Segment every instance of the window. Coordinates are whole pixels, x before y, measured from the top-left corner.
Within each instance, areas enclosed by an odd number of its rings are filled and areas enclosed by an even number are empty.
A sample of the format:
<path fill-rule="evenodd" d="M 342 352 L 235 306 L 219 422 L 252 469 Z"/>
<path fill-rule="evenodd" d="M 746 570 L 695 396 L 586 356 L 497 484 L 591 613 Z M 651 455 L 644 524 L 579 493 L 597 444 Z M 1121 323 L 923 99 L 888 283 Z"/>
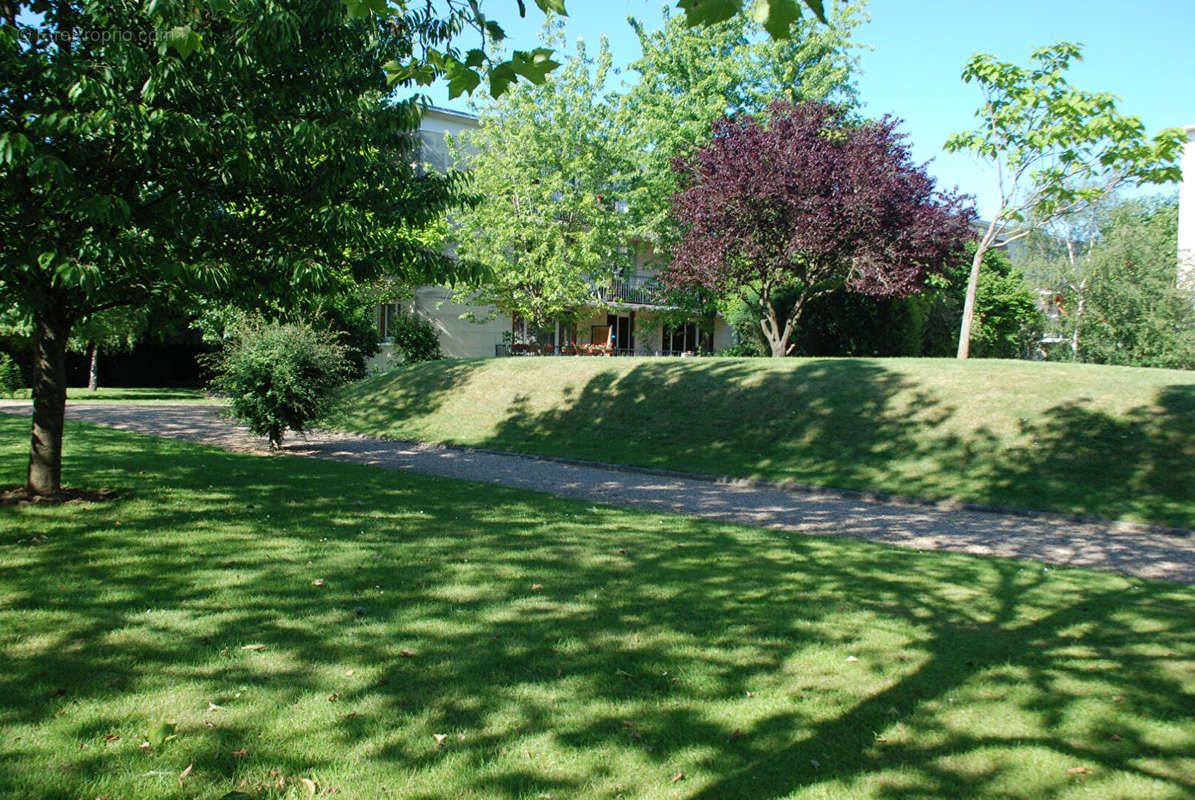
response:
<path fill-rule="evenodd" d="M 682 325 L 664 327 L 663 335 L 663 350 L 677 353 L 692 352 L 699 352 L 702 348 L 702 338 L 701 333 L 695 323 L 686 323 Z"/>

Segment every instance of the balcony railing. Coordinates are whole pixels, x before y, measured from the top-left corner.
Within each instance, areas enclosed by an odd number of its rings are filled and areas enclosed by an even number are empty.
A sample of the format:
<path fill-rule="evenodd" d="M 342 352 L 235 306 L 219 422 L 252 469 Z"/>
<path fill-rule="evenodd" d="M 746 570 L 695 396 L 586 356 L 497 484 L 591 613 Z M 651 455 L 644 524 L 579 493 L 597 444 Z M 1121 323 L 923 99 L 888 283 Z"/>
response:
<path fill-rule="evenodd" d="M 655 276 L 631 276 L 626 278 L 617 279 L 606 285 L 595 285 L 594 290 L 599 300 L 608 303 L 622 303 L 638 305 L 665 305 L 664 290 L 662 285 Z"/>

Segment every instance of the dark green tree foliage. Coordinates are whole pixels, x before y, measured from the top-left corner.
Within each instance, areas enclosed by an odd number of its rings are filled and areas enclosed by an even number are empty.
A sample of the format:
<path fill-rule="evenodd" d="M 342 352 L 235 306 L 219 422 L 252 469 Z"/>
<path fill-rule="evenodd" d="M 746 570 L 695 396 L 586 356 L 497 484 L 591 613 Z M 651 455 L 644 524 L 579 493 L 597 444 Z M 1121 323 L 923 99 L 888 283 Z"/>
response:
<path fill-rule="evenodd" d="M 1195 294 L 1176 285 L 1177 259 L 1177 203 L 1172 199 L 1125 202 L 1111 209 L 1099 222 L 1099 239 L 1089 254 L 1085 268 L 1090 278 L 1087 313 L 1078 339 L 1080 360 L 1098 363 L 1186 369 L 1195 369 Z"/>
<path fill-rule="evenodd" d="M 303 432 L 311 421 L 328 412 L 334 389 L 346 380 L 351 370 L 345 347 L 336 341 L 334 335 L 305 324 L 280 324 L 275 322 L 250 324 L 235 334 L 213 360 L 212 367 L 216 374 L 211 386 L 229 397 L 231 415 L 247 424 L 256 435 L 267 436 L 273 449 L 280 447 L 285 430 Z"/>
<path fill-rule="evenodd" d="M 876 356 L 944 357 L 955 353 L 969 266 L 960 261 L 930 288 L 904 297 L 878 298 L 852 293 L 831 293 L 811 300 L 793 335 L 794 355 L 827 357 Z M 975 357 L 1018 358 L 1033 354 L 1045 320 L 1036 302 L 1036 293 L 1002 251 L 986 252 L 977 295 L 975 331 L 972 340 Z M 736 355 L 766 355 L 769 345 L 759 326 L 753 308 L 755 301 L 749 297 L 748 302 L 726 303 L 722 312 L 741 342 Z M 964 256 L 969 263 L 972 253 L 969 249 Z M 792 290 L 778 302 L 787 302 Z"/>
<path fill-rule="evenodd" d="M 24 380 L 19 366 L 13 358 L 6 353 L 0 351 L 0 394 L 10 397 L 14 396 L 17 391 L 24 387 Z"/>
<path fill-rule="evenodd" d="M 1037 302 L 1037 292 L 1025 279 L 1021 271 L 1014 266 L 1004 251 L 989 249 L 983 257 L 977 285 L 971 341 L 971 355 L 984 358 L 1020 358 L 1034 355 L 1046 320 Z M 922 355 L 938 357 L 954 354 L 957 350 L 960 319 L 963 315 L 970 265 L 959 262 L 945 276 L 948 283 L 927 293 L 925 297 L 929 302 L 922 333 Z M 976 244 L 969 244 L 965 254 L 969 263 L 973 258 Z"/>
<path fill-rule="evenodd" d="M 34 424 L 27 486 L 32 493 L 52 494 L 60 485 L 65 348 L 76 324 L 107 309 L 200 294 L 272 299 L 278 304 L 388 272 L 413 281 L 450 278 L 447 259 L 422 244 L 414 232 L 443 209 L 455 192 L 452 178 L 415 174 L 409 158 L 395 157 L 411 144 L 419 113 L 414 102 L 393 102 L 383 66 L 409 57 L 412 38 L 424 33 L 417 18 L 347 20 L 344 5 L 313 0 L 231 0 L 219 11 L 174 0 L 10 3 L 0 11 L 0 296 L 32 321 Z"/>
<path fill-rule="evenodd" d="M 439 335 L 430 321 L 415 314 L 404 312 L 391 316 L 388 322 L 388 330 L 391 340 L 404 363 L 415 363 L 440 359 L 442 356 L 439 345 Z"/>

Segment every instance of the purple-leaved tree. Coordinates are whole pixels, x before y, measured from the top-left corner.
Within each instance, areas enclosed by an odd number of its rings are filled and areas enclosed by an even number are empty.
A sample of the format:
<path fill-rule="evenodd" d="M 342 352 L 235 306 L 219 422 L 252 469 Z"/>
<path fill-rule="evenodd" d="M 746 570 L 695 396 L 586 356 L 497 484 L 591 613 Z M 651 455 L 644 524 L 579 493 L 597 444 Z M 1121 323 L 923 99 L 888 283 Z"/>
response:
<path fill-rule="evenodd" d="M 738 297 L 754 306 L 774 357 L 788 355 L 790 338 L 811 298 L 843 288 L 876 297 L 903 296 L 923 288 L 928 275 L 942 272 L 973 236 L 969 226 L 975 214 L 969 197 L 939 193 L 924 168 L 913 163 L 903 135 L 895 132 L 899 121 L 888 116 L 877 122 L 852 122 L 841 110 L 826 104 L 773 102 L 762 117 L 723 118 L 714 124 L 710 141 L 674 160 L 683 190 L 673 197 L 673 212 L 685 231 L 665 278 L 675 287 L 699 285 L 726 297 Z"/>

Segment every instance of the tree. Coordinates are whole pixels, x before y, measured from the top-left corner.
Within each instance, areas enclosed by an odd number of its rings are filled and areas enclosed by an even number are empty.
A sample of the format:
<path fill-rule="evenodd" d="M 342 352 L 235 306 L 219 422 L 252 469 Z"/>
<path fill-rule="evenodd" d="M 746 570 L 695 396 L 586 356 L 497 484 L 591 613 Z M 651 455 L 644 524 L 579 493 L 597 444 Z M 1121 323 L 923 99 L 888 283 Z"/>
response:
<path fill-rule="evenodd" d="M 791 336 L 810 299 L 844 288 L 872 296 L 902 296 L 921 288 L 928 274 L 941 272 L 966 241 L 973 212 L 964 198 L 938 193 L 923 167 L 915 166 L 894 119 L 852 124 L 841 110 L 824 104 L 776 102 L 769 106 L 766 117 L 724 118 L 715 124 L 711 141 L 674 161 L 684 190 L 674 198 L 674 214 L 686 228 L 665 276 L 674 286 L 697 285 L 723 295 L 753 298 L 758 320 L 774 357 L 789 353 Z M 788 290 L 791 298 L 782 306 L 776 301 Z"/>
<path fill-rule="evenodd" d="M 98 390 L 100 377 L 99 361 L 102 350 L 131 350 L 135 343 L 144 333 L 150 311 L 144 307 L 122 306 L 99 312 L 82 320 L 75 326 L 71 337 L 67 344 L 68 350 L 87 352 L 89 363 L 87 390 L 94 392 Z"/>
<path fill-rule="evenodd" d="M 759 23 L 740 14 L 700 29 L 691 28 L 686 18 L 665 13 L 662 29 L 648 32 L 638 20 L 629 20 L 638 38 L 643 55 L 629 67 L 640 76 L 620 103 L 621 126 L 636 163 L 625 196 L 635 237 L 664 255 L 681 235 L 668 199 L 679 190 L 677 174 L 671 169 L 671 160 L 707 136 L 711 125 L 722 116 L 762 112 L 771 100 L 834 102 L 852 107 L 858 102 L 853 79 L 858 67 L 849 38 L 855 26 L 865 19 L 860 2 L 839 7 L 829 14 L 825 26 L 805 18 L 793 22 L 782 39 L 769 38 Z"/>
<path fill-rule="evenodd" d="M 474 91 L 487 77 L 490 96 L 498 96 L 521 77 L 535 84 L 541 83 L 560 64 L 552 59 L 553 51 L 548 48 L 537 48 L 531 51 L 514 50 L 505 60 L 496 60 L 487 46 L 500 44 L 506 38 L 502 25 L 484 12 L 480 0 L 446 0 L 439 4 L 423 0 L 343 0 L 351 18 L 367 18 L 376 15 L 389 27 L 418 32 L 421 47 L 404 58 L 390 61 L 384 66 L 391 80 L 428 85 L 438 78 L 446 78 L 451 98 Z M 806 7 L 822 23 L 827 21 L 822 0 L 752 0 L 748 14 L 777 41 L 786 38 Z M 677 6 L 684 11 L 685 24 L 690 27 L 712 26 L 744 13 L 744 0 L 679 0 Z M 451 36 L 469 27 L 476 33 L 478 46 L 464 52 Z M 564 0 L 534 0 L 544 14 L 566 15 Z M 188 49 L 199 46 L 200 34 L 189 26 L 179 30 Z M 526 5 L 523 0 L 516 0 L 520 17 L 526 16 Z"/>
<path fill-rule="evenodd" d="M 469 160 L 470 191 L 478 201 L 454 218 L 458 253 L 463 260 L 475 261 L 487 267 L 485 279 L 474 286 L 479 301 L 491 303 L 537 326 L 575 319 L 596 301 L 595 287 L 616 277 L 628 262 L 625 207 L 618 191 L 630 169 L 624 144 L 616 129 L 605 83 L 612 65 L 608 44 L 603 37 L 596 59 L 591 59 L 582 41 L 568 63 L 543 85 L 514 87 L 482 110 L 480 130 L 465 134 L 456 149 L 458 158 Z M 549 42 L 562 31 L 555 23 L 548 31 Z"/>
<path fill-rule="evenodd" d="M 1078 357 L 1085 361 L 1133 366 L 1195 369 L 1195 297 L 1189 289 L 1177 287 L 1177 203 L 1172 199 L 1154 199 L 1121 202 L 1106 210 L 1098 219 L 1098 233 L 1083 266 L 1089 280 L 1087 320 L 1078 341 Z"/>
<path fill-rule="evenodd" d="M 393 102 L 382 65 L 410 55 L 412 29 L 394 29 L 376 20 L 346 20 L 344 7 L 310 0 L 263 4 L 254 0 L 231 2 L 229 13 L 210 16 L 176 0 L 154 3 L 150 12 L 131 0 L 100 5 L 65 1 L 5 7 L 0 24 L 0 217 L 0 295 L 31 323 L 34 332 L 33 421 L 27 490 L 52 495 L 61 485 L 65 349 L 71 333 L 83 320 L 111 309 L 204 294 L 280 298 L 382 273 L 442 279 L 453 263 L 422 245 L 411 233 L 455 197 L 453 180 L 415 173 L 408 158 L 395 158 L 409 146 L 420 113 L 416 100 Z M 203 22 L 203 48 L 186 36 L 155 37 L 154 32 L 184 28 Z"/>
<path fill-rule="evenodd" d="M 330 408 L 334 390 L 347 378 L 351 369 L 345 348 L 336 341 L 335 335 L 304 323 L 292 324 L 266 323 L 252 321 L 233 332 L 223 348 L 212 360 L 211 366 L 217 374 L 211 385 L 229 397 L 231 415 L 246 423 L 252 432 L 268 438 L 272 449 L 279 449 L 286 429 L 303 433 L 310 422 L 323 416 Z"/>
<path fill-rule="evenodd" d="M 985 358 L 1024 358 L 1037 347 L 1042 334 L 1044 318 L 1033 291 L 1020 270 L 1013 265 L 1003 251 L 991 249 L 985 257 L 976 290 L 972 343 L 974 356 Z M 964 304 L 968 270 L 960 267 L 951 286 L 960 290 L 951 292 L 952 305 L 957 316 Z"/>
<path fill-rule="evenodd" d="M 985 103 L 976 113 L 981 123 L 974 130 L 953 135 L 944 145 L 948 153 L 967 149 L 992 165 L 999 192 L 998 210 L 981 235 L 972 263 L 960 329 L 957 357 L 968 357 L 980 265 L 988 249 L 1004 246 L 1102 197 L 1121 183 L 1165 183 L 1182 177 L 1177 163 L 1185 137 L 1178 129 L 1163 130 L 1150 141 L 1139 118 L 1120 115 L 1115 95 L 1086 92 L 1070 86 L 1065 74 L 1072 60 L 1081 59 L 1080 46 L 1061 42 L 1033 51 L 1029 69 L 982 54 L 974 56 L 963 69 L 962 80 L 979 84 Z"/>

